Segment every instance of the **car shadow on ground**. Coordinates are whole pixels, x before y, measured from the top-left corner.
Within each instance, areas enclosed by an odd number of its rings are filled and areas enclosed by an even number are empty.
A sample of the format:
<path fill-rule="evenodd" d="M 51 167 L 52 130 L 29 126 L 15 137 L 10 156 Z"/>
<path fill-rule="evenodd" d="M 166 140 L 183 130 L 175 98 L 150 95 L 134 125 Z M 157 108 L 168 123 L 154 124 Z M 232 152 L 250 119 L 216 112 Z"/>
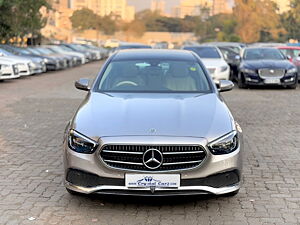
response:
<path fill-rule="evenodd" d="M 215 200 L 220 198 L 224 198 L 224 196 L 217 196 L 209 194 L 199 195 L 192 195 L 170 196 L 134 196 L 112 195 L 92 194 L 90 195 L 81 195 L 80 198 L 84 198 L 87 201 L 94 201 L 92 202 L 98 201 L 104 204 L 125 204 L 136 205 L 153 206 L 153 207 L 166 205 L 171 206 L 186 204 L 189 204 L 194 202 L 205 201 L 205 202 L 210 201 L 215 201 Z"/>

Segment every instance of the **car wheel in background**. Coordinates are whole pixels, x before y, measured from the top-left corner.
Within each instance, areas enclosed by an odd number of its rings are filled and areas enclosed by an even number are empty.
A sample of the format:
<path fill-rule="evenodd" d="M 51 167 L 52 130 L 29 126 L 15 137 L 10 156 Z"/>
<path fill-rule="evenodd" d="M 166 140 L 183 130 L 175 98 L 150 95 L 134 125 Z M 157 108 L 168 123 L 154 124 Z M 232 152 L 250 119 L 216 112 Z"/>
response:
<path fill-rule="evenodd" d="M 296 78 L 296 80 L 294 84 L 288 86 L 288 88 L 292 89 L 296 89 L 298 85 L 298 78 Z"/>

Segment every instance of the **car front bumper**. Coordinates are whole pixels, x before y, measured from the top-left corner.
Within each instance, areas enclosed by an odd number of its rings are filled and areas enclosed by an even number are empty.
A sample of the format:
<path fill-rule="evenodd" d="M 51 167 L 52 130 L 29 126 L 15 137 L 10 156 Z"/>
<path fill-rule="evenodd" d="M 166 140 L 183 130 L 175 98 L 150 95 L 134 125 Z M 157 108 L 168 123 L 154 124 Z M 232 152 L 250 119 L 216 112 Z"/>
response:
<path fill-rule="evenodd" d="M 212 76 L 213 80 L 219 80 L 217 81 L 222 80 L 229 80 L 230 74 L 230 70 L 229 67 L 226 71 L 222 72 L 216 70 L 211 76 Z"/>
<path fill-rule="evenodd" d="M 275 84 L 269 84 L 265 82 L 265 79 L 264 79 L 259 76 L 254 74 L 250 74 L 244 73 L 245 79 L 245 84 L 249 85 L 258 86 L 286 86 L 293 85 L 296 81 L 297 77 L 297 73 L 289 74 L 287 74 L 281 78 L 279 78 L 280 80 L 280 82 Z"/>
<path fill-rule="evenodd" d="M 64 143 L 64 163 L 65 173 L 64 180 L 66 188 L 78 192 L 87 194 L 96 193 L 104 194 L 137 195 L 181 195 L 204 194 L 212 194 L 219 195 L 233 192 L 239 189 L 241 184 L 242 156 L 243 143 L 241 134 L 238 149 L 231 153 L 224 155 L 214 155 L 206 148 L 207 155 L 204 161 L 198 166 L 192 169 L 185 169 L 173 171 L 134 171 L 111 168 L 104 163 L 99 156 L 101 147 L 100 146 L 94 154 L 83 154 L 75 152 L 69 148 L 67 143 Z M 132 174 L 136 173 L 149 174 L 180 174 L 180 186 L 177 188 L 155 188 L 154 192 L 150 190 L 152 188 L 131 188 L 125 186 L 125 173 Z M 152 137 L 130 136 L 126 137 L 106 137 L 101 139 L 102 145 L 106 143 L 121 144 L 119 143 L 127 144 L 132 143 L 139 144 L 150 143 L 163 144 L 174 144 L 172 145 L 186 144 L 206 146 L 207 142 L 204 138 L 178 137 Z"/>

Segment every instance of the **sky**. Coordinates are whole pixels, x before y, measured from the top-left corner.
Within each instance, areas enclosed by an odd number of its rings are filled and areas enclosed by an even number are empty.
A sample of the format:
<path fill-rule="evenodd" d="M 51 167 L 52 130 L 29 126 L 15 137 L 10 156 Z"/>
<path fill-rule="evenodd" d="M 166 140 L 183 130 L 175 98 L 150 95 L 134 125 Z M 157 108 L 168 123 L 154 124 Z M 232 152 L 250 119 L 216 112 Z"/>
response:
<path fill-rule="evenodd" d="M 140 11 L 144 9 L 150 8 L 151 2 L 151 0 L 127 0 L 128 4 L 136 7 L 136 11 Z M 166 10 L 169 14 L 170 13 L 173 6 L 179 5 L 180 1 L 181 0 L 164 0 L 166 3 Z M 232 7 L 233 3 L 233 0 L 228 0 L 229 3 Z"/>

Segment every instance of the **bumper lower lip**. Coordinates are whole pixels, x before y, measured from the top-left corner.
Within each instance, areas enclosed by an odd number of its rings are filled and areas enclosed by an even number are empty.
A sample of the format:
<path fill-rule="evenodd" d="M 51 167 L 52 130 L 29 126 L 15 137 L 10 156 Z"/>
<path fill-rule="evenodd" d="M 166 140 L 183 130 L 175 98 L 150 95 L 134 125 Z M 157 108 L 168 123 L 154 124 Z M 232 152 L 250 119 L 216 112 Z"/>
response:
<path fill-rule="evenodd" d="M 120 186 L 102 185 L 94 187 L 83 187 L 75 185 L 65 181 L 65 187 L 73 191 L 85 194 L 90 194 L 94 193 L 101 194 L 127 195 L 140 196 L 162 196 L 183 195 L 187 195 L 208 194 L 221 195 L 230 193 L 236 191 L 240 189 L 240 183 L 225 187 L 216 188 L 207 186 L 185 186 L 174 189 L 175 188 L 162 189 L 164 188 L 157 188 L 154 193 L 151 193 L 150 188 L 141 189 L 139 188 L 128 188 L 124 186 Z"/>

